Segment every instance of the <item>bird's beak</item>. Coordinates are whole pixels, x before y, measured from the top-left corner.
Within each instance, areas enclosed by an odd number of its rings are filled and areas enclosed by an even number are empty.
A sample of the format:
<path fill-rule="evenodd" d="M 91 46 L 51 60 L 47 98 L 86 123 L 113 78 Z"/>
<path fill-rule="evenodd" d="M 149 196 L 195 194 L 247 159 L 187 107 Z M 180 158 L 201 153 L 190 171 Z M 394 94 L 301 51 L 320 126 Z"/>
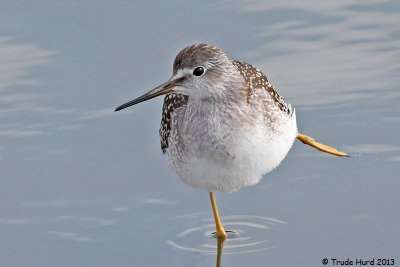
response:
<path fill-rule="evenodd" d="M 168 81 L 164 83 L 152 90 L 139 97 L 124 104 L 116 108 L 115 111 L 118 111 L 126 108 L 139 103 L 153 98 L 165 94 L 174 92 L 174 87 L 178 85 L 176 83 L 174 80 L 170 79 Z"/>

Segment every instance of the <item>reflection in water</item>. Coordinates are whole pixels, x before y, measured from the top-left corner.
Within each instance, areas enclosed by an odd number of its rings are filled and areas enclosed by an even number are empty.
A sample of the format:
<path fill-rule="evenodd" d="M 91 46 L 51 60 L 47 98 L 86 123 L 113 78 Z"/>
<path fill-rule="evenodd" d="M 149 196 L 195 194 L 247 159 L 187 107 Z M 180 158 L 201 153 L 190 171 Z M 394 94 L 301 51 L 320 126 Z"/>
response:
<path fill-rule="evenodd" d="M 43 108 L 36 103 L 44 97 L 43 93 L 33 89 L 39 85 L 41 81 L 37 77 L 33 78 L 29 75 L 33 68 L 49 63 L 56 52 L 41 48 L 34 44 L 21 44 L 16 42 L 13 38 L 9 37 L 0 36 L 0 117 L 2 120 L 0 127 L 0 137 L 16 137 L 21 138 L 44 135 L 42 128 L 50 127 L 50 124 L 41 122 L 40 118 L 33 118 L 35 112 Z"/>
<path fill-rule="evenodd" d="M 0 224 L 14 225 L 23 224 L 27 224 L 32 223 L 26 219 L 18 218 L 0 218 Z"/>
<path fill-rule="evenodd" d="M 225 243 L 221 242 L 215 243 L 215 225 L 212 219 L 201 219 L 202 214 L 192 214 L 175 218 L 181 223 L 175 225 L 180 228 L 186 224 L 192 224 L 192 221 L 198 219 L 204 222 L 199 226 L 186 228 L 176 233 L 168 233 L 167 242 L 169 245 L 176 249 L 189 251 L 193 251 L 205 254 L 215 254 L 216 250 L 219 258 L 224 246 L 224 254 L 229 254 L 248 253 L 267 250 L 280 246 L 276 241 L 267 239 L 269 234 L 276 228 L 287 223 L 273 218 L 258 216 L 240 215 L 236 215 L 224 217 L 222 219 L 227 230 L 228 238 Z M 198 240 L 198 236 L 203 236 L 203 240 Z M 167 231 L 171 232 L 175 229 L 170 229 Z"/>
<path fill-rule="evenodd" d="M 79 233 L 74 232 L 52 231 L 48 231 L 48 234 L 50 234 L 66 240 L 68 240 L 80 242 L 92 242 L 95 241 L 91 238 L 83 235 Z"/>
<path fill-rule="evenodd" d="M 33 44 L 18 44 L 10 37 L 0 36 L 0 59 L 1 57 L 0 68 L 1 72 L 0 79 L 0 91 L 3 92 L 10 87 L 23 86 L 30 86 L 37 85 L 39 81 L 26 77 L 29 69 L 49 62 L 51 58 L 55 53 L 52 51 L 43 49 Z M 31 98 L 37 96 L 31 92 L 14 92 L 10 91 L 6 94 L 2 95 L 1 103 L 14 104 L 18 102 L 31 100 Z"/>
<path fill-rule="evenodd" d="M 24 138 L 42 136 L 46 136 L 56 131 L 74 130 L 80 128 L 82 121 L 102 118 L 113 115 L 113 110 L 109 107 L 92 110 L 81 110 L 70 105 L 69 108 L 63 108 L 55 96 L 53 100 L 43 105 L 43 103 L 48 97 L 49 93 L 60 92 L 59 84 L 54 89 L 48 86 L 43 86 L 44 80 L 49 84 L 48 77 L 36 77 L 32 78 L 33 71 L 38 71 L 40 66 L 45 67 L 54 63 L 54 59 L 57 52 L 52 50 L 45 49 L 34 43 L 18 43 L 16 38 L 9 37 L 0 35 L 0 117 L 2 120 L 0 127 L 0 137 L 13 138 Z"/>
<path fill-rule="evenodd" d="M 221 262 L 222 254 L 224 243 L 226 240 L 227 239 L 223 239 L 219 237 L 217 237 L 217 254 L 216 267 L 220 267 L 221 266 Z"/>
<path fill-rule="evenodd" d="M 312 0 L 307 6 L 300 2 L 288 1 L 262 1 L 254 0 L 251 5 L 244 1 L 229 1 L 221 5 L 221 9 L 233 9 L 238 12 L 246 14 L 261 13 L 274 15 L 279 12 L 282 20 L 274 20 L 264 24 L 257 33 L 264 41 L 259 43 L 257 47 L 246 52 L 244 56 L 251 62 L 270 75 L 275 87 L 287 90 L 287 98 L 295 100 L 296 106 L 303 105 L 310 107 L 316 105 L 338 103 L 363 99 L 369 99 L 375 102 L 384 100 L 387 95 L 396 96 L 397 90 L 385 91 L 385 94 L 377 94 L 376 88 L 395 88 L 399 80 L 398 70 L 400 66 L 399 55 L 400 39 L 393 36 L 398 36 L 398 26 L 400 22 L 400 17 L 397 12 L 393 12 L 390 3 L 395 1 L 378 1 L 374 0 L 366 1 L 332 1 L 322 4 L 316 0 Z M 286 79 L 274 79 L 279 75 Z"/>
<path fill-rule="evenodd" d="M 371 154 L 380 153 L 395 152 L 400 150 L 400 147 L 388 144 L 359 144 L 355 145 L 349 145 L 344 147 L 349 151 L 360 153 L 373 153 Z"/>

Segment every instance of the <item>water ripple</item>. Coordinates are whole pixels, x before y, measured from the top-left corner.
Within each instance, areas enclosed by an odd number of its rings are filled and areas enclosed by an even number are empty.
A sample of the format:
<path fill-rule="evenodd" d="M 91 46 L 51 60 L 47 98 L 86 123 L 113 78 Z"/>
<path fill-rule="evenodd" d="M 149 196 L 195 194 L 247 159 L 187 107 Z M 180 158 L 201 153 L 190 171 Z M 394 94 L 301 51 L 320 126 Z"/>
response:
<path fill-rule="evenodd" d="M 262 216 L 240 215 L 233 215 L 220 218 L 224 226 L 227 231 L 228 237 L 224 245 L 224 254 L 229 254 L 248 253 L 266 250 L 279 247 L 279 241 L 272 239 L 272 233 L 287 223 L 277 219 Z M 180 222 L 175 224 L 179 229 L 172 228 L 167 230 L 167 236 L 166 243 L 175 249 L 189 251 L 193 251 L 205 254 L 217 254 L 217 244 L 215 236 L 215 225 L 213 219 L 204 219 L 204 214 L 190 214 L 173 219 Z M 200 221 L 200 225 L 193 226 L 193 222 L 197 220 Z M 191 226 L 184 227 L 189 224 Z"/>

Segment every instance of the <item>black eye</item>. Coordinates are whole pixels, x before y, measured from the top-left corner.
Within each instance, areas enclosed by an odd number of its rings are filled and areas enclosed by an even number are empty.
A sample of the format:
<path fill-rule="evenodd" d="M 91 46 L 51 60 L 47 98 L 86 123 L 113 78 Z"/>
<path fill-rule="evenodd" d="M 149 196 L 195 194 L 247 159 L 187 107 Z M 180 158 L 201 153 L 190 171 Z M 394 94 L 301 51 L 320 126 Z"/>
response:
<path fill-rule="evenodd" d="M 196 67 L 193 71 L 193 75 L 198 76 L 200 76 L 204 74 L 204 68 L 202 67 Z"/>

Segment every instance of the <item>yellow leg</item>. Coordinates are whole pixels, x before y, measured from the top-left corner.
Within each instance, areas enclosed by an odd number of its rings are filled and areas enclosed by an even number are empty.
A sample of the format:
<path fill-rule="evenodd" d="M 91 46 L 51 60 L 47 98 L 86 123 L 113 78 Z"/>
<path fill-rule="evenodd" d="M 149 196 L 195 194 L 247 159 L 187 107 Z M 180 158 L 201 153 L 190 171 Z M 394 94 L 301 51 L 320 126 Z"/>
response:
<path fill-rule="evenodd" d="M 210 196 L 210 198 L 214 215 L 216 226 L 217 233 L 217 237 L 218 237 L 224 240 L 227 238 L 227 235 L 223 227 L 219 216 L 218 211 L 214 197 L 213 193 L 211 192 L 209 192 Z"/>
<path fill-rule="evenodd" d="M 309 136 L 302 134 L 299 133 L 297 137 L 299 140 L 305 144 L 306 144 L 318 149 L 319 150 L 328 153 L 339 156 L 344 156 L 348 157 L 348 154 L 343 152 L 341 152 L 336 149 L 332 147 L 330 147 L 316 141 L 316 140 Z"/>

